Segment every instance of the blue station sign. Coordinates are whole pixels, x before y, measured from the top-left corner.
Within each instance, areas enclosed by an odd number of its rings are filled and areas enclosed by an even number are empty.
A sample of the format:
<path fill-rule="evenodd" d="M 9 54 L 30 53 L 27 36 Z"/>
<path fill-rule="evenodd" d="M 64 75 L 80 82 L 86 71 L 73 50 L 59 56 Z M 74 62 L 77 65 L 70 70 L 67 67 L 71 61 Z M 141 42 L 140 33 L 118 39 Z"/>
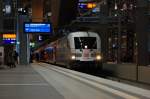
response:
<path fill-rule="evenodd" d="M 52 33 L 52 27 L 51 23 L 37 23 L 39 22 L 33 23 L 34 22 L 28 23 L 30 22 L 26 23 L 25 21 L 24 26 L 24 32 L 27 33 Z"/>

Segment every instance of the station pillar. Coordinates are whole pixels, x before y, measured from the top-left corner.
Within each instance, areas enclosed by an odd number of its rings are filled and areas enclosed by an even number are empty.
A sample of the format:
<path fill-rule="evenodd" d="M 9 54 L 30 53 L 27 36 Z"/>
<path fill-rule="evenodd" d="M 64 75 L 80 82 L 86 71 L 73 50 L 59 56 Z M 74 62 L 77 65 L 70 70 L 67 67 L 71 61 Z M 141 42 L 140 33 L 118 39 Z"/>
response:
<path fill-rule="evenodd" d="M 148 61 L 149 63 L 148 58 L 148 30 L 147 32 L 148 28 L 147 29 L 148 25 L 148 16 L 146 15 L 147 7 L 147 1 L 145 0 L 137 0 L 137 6 L 136 10 L 137 8 L 136 15 L 136 26 L 137 42 L 137 55 L 138 53 L 137 58 L 137 65 L 140 66 L 144 66 L 148 65 Z"/>
<path fill-rule="evenodd" d="M 0 10 L 0 33 L 4 32 L 3 31 L 3 12 L 4 11 Z M 0 9 L 4 9 L 2 7 L 4 6 L 2 6 L 3 4 L 2 0 L 0 0 Z"/>
<path fill-rule="evenodd" d="M 101 11 L 100 12 L 100 16 L 98 16 L 102 19 L 104 19 L 100 22 L 100 26 L 99 24 L 98 29 L 101 29 L 99 30 L 100 32 L 99 34 L 101 38 L 101 49 L 103 57 L 103 62 L 107 62 L 107 58 L 108 48 L 108 35 L 107 31 L 108 33 L 107 27 L 108 29 L 107 15 L 108 17 L 108 4 L 106 3 L 102 4 L 100 7 Z"/>
<path fill-rule="evenodd" d="M 25 33 L 24 34 L 23 28 L 23 24 L 24 22 L 28 22 L 28 20 L 27 15 L 19 15 L 18 18 L 18 24 L 17 22 L 18 27 L 18 31 L 17 35 L 19 40 L 19 61 L 20 65 L 28 65 L 29 64 L 30 54 L 29 38 L 28 35 L 29 37 L 29 35 Z"/>

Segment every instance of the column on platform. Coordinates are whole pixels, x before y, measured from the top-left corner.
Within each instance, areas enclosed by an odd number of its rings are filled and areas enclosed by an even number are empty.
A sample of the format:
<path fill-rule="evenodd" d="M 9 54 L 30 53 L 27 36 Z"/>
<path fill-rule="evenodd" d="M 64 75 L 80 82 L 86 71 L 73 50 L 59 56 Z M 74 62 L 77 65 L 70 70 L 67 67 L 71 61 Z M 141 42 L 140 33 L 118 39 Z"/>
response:
<path fill-rule="evenodd" d="M 136 19 L 136 25 L 137 41 L 137 53 L 138 51 L 137 55 L 138 53 L 137 58 L 137 65 L 140 66 L 144 66 L 148 65 L 148 31 L 147 33 L 148 27 L 147 29 L 148 23 L 148 16 L 146 14 L 147 8 L 147 4 L 146 0 L 137 0 L 137 4 Z"/>

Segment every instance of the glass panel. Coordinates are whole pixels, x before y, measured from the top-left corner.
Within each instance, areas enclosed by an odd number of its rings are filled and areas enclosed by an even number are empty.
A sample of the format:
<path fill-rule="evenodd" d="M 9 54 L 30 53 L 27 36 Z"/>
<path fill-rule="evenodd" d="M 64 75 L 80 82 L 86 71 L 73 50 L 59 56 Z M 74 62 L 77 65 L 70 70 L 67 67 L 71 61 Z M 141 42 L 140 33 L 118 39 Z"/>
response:
<path fill-rule="evenodd" d="M 75 48 L 78 49 L 86 49 L 84 48 L 91 49 L 97 49 L 97 46 L 96 37 L 76 37 L 74 38 L 75 44 Z"/>

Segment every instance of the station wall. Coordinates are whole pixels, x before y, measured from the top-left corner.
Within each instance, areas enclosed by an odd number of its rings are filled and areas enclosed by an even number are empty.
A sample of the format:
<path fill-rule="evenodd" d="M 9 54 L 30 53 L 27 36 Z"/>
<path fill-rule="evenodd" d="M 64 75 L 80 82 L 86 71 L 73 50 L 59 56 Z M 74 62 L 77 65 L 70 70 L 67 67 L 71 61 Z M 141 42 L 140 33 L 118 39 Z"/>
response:
<path fill-rule="evenodd" d="M 150 76 L 149 78 L 150 72 L 150 67 L 148 66 L 138 66 L 135 64 L 127 64 L 129 63 L 125 64 L 105 64 L 107 63 L 103 64 L 103 69 L 108 71 L 112 72 L 112 76 L 117 77 L 123 79 L 134 81 L 145 83 L 150 84 Z"/>

